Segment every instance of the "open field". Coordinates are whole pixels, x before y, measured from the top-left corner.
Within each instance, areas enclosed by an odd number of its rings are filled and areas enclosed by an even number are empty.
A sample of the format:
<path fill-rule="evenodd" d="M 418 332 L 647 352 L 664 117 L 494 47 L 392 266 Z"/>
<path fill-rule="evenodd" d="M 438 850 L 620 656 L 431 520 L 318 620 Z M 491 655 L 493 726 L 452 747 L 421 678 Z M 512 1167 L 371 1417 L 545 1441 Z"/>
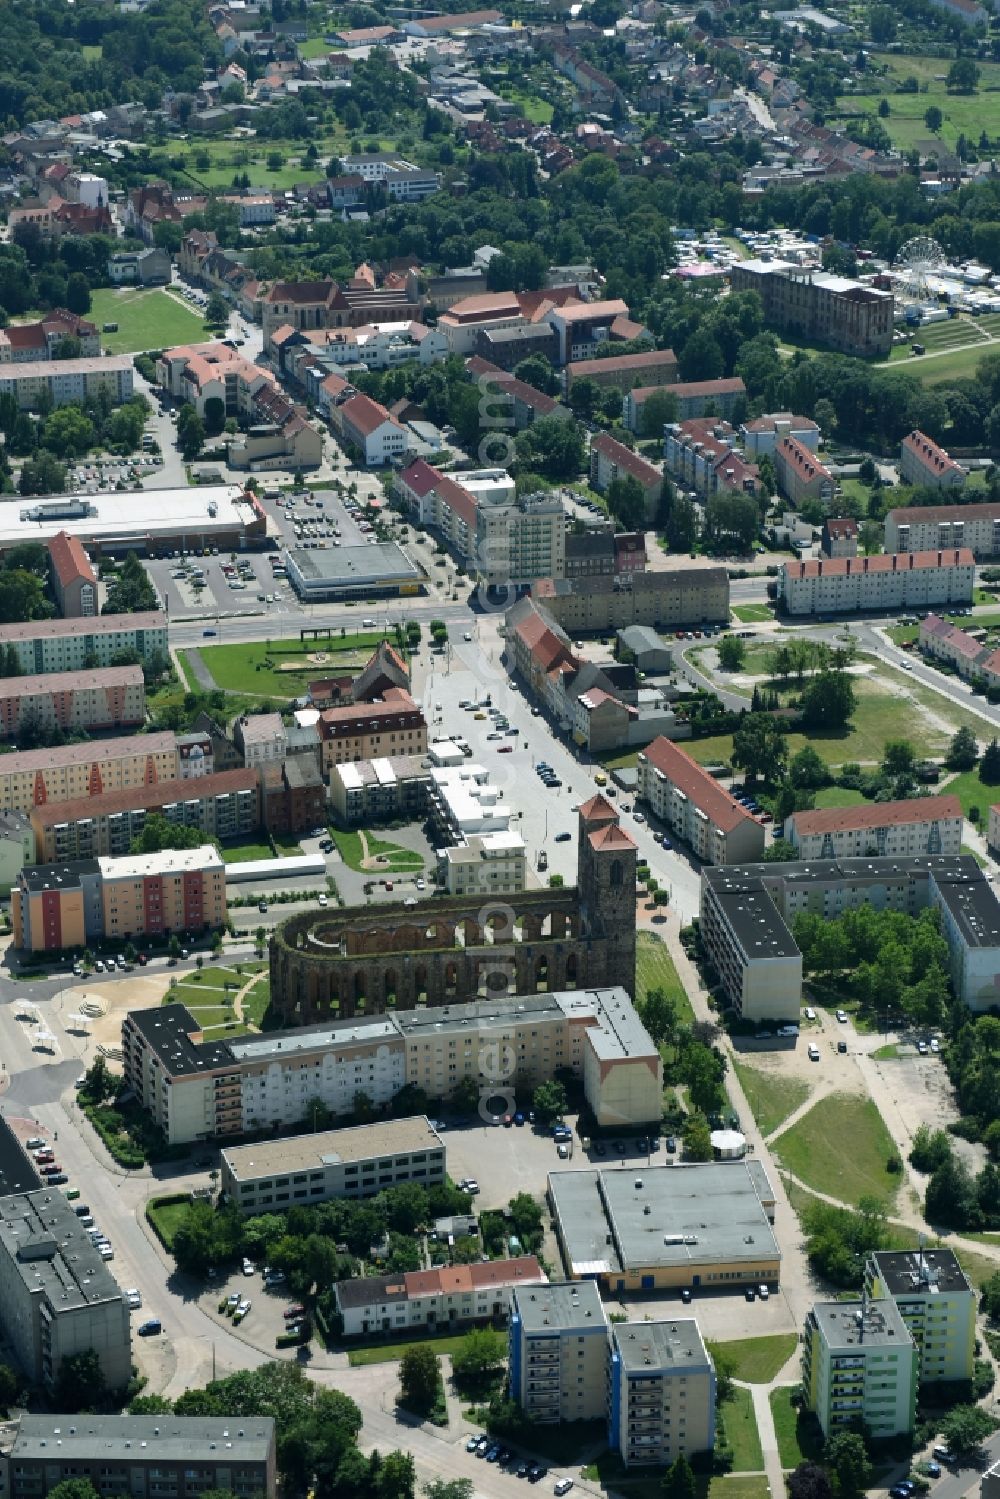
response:
<path fill-rule="evenodd" d="M 184 1219 L 191 1204 L 189 1196 L 179 1201 L 173 1198 L 155 1199 L 149 1202 L 146 1208 L 146 1215 L 151 1224 L 155 1225 L 161 1239 L 169 1251 L 172 1245 L 174 1236 Z"/>
<path fill-rule="evenodd" d="M 955 795 L 959 798 L 965 817 L 969 818 L 971 809 L 978 808 L 980 813 L 980 822 L 984 827 L 988 819 L 988 809 L 996 801 L 1000 800 L 1000 788 L 985 785 L 979 778 L 978 768 L 958 775 L 947 783 L 936 788 L 939 795 Z"/>
<path fill-rule="evenodd" d="M 866 800 L 861 793 L 851 788 L 835 786 L 820 788 L 814 795 L 814 804 L 817 809 L 835 807 L 848 807 L 863 804 Z"/>
<path fill-rule="evenodd" d="M 887 1163 L 895 1154 L 893 1143 L 874 1102 L 854 1095 L 832 1094 L 822 1099 L 774 1142 L 773 1148 L 782 1165 L 808 1187 L 844 1202 L 856 1204 L 862 1196 L 872 1196 L 890 1203 L 895 1195 L 899 1180 L 888 1172 Z"/>
<path fill-rule="evenodd" d="M 372 874 L 419 873 L 423 871 L 425 861 L 419 853 L 387 840 L 381 839 L 371 833 L 363 834 L 353 831 L 331 830 L 331 835 L 345 864 L 353 870 Z M 367 849 L 367 858 L 378 857 L 382 862 L 377 866 L 365 863 Z"/>
<path fill-rule="evenodd" d="M 89 317 L 101 328 L 105 322 L 118 322 L 117 333 L 102 334 L 102 346 L 113 353 L 132 353 L 149 350 L 158 350 L 183 343 L 202 341 L 211 336 L 201 318 L 191 311 L 178 299 L 159 289 L 127 289 L 117 290 L 104 288 L 93 291 Z"/>
<path fill-rule="evenodd" d="M 261 695 L 272 695 L 286 700 L 297 695 L 308 675 L 324 676 L 331 667 L 347 670 L 364 665 L 370 653 L 382 637 L 379 633 L 333 636 L 329 642 L 292 640 L 253 642 L 195 648 L 217 686 L 225 690 Z M 277 669 L 286 662 L 292 670 Z"/>
<path fill-rule="evenodd" d="M 785 1468 L 793 1468 L 803 1461 L 818 1461 L 822 1453 L 823 1443 L 822 1433 L 817 1421 L 791 1403 L 792 1387 L 780 1387 L 770 1392 L 769 1396 L 781 1464 Z"/>
<path fill-rule="evenodd" d="M 709 1343 L 709 1348 L 713 1355 L 722 1354 L 732 1377 L 746 1383 L 770 1383 L 777 1375 L 794 1352 L 797 1342 L 797 1335 L 791 1332 L 730 1341 Z"/>
<path fill-rule="evenodd" d="M 768 1137 L 797 1108 L 804 1102 L 809 1093 L 809 1086 L 801 1080 L 761 1070 L 736 1060 L 735 1069 L 744 1093 L 763 1135 Z"/>
<path fill-rule="evenodd" d="M 738 1472 L 757 1472 L 763 1470 L 763 1454 L 750 1390 L 739 1386 L 734 1386 L 730 1397 L 721 1406 L 728 1441 L 733 1451 L 733 1469 Z"/>
<path fill-rule="evenodd" d="M 228 864 L 235 864 L 270 859 L 274 857 L 269 843 L 256 843 L 250 842 L 222 848 L 223 861 Z"/>
<path fill-rule="evenodd" d="M 679 1020 L 686 1025 L 694 1021 L 694 1013 L 666 944 L 656 934 L 640 930 L 637 935 L 636 998 L 640 1005 L 650 990 L 656 987 L 664 990 L 669 998 L 675 1003 Z"/>
<path fill-rule="evenodd" d="M 763 604 L 733 605 L 731 612 L 739 620 L 745 623 L 768 622 L 774 619 L 774 611 Z"/>
<path fill-rule="evenodd" d="M 407 1349 L 416 1346 L 426 1346 L 439 1356 L 452 1354 L 462 1346 L 464 1341 L 464 1334 L 430 1338 L 417 1337 L 397 1342 L 390 1342 L 363 1347 L 348 1349 L 349 1366 L 354 1367 L 392 1362 L 400 1360 Z"/>
<path fill-rule="evenodd" d="M 978 92 L 967 95 L 949 93 L 945 82 L 951 59 L 876 52 L 871 59 L 878 67 L 887 66 L 890 74 L 886 79 L 872 79 L 872 92 L 843 95 L 837 101 L 837 110 L 850 114 L 867 113 L 876 114 L 880 97 L 888 97 L 891 115 L 882 121 L 895 146 L 905 151 L 921 143 L 937 139 L 952 149 L 960 133 L 977 143 L 984 124 L 990 134 L 996 134 L 1000 105 L 994 93 L 1000 86 L 1000 64 L 980 63 L 981 75 Z M 931 104 L 941 108 L 943 124 L 936 138 L 924 122 L 925 111 Z M 905 94 L 894 93 L 894 85 L 913 75 L 927 91 Z"/>

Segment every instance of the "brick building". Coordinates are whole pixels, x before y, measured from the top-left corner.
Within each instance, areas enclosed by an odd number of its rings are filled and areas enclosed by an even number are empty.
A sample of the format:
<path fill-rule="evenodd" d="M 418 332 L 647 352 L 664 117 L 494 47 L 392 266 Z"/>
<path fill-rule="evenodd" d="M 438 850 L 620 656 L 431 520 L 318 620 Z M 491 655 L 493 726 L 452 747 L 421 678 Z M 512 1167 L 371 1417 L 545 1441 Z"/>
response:
<path fill-rule="evenodd" d="M 65 618 L 94 617 L 98 612 L 98 582 L 91 563 L 79 539 L 61 531 L 48 545 L 53 589 L 61 615 Z"/>

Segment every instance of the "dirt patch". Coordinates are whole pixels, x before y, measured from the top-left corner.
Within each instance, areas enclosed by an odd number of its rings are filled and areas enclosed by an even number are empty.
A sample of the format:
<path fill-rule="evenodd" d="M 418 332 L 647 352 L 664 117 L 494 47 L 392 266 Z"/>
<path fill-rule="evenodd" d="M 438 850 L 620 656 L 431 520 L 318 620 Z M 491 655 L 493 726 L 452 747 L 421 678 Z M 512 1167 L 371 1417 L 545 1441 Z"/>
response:
<path fill-rule="evenodd" d="M 103 1006 L 103 1014 L 92 1019 L 90 1026 L 90 1038 L 87 1048 L 88 1057 L 96 1052 L 98 1045 L 120 1047 L 123 1017 L 128 1011 L 159 1007 L 169 985 L 168 974 L 136 974 L 104 986 L 85 980 L 74 994 L 73 1012 L 78 1011 L 85 999 L 99 1001 Z"/>

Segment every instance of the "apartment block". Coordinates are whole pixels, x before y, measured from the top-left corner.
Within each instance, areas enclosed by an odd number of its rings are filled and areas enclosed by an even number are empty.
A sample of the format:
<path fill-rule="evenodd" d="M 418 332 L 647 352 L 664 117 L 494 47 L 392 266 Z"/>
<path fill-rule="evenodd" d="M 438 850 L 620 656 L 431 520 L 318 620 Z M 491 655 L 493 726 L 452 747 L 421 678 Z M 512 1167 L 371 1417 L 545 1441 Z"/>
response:
<path fill-rule="evenodd" d="M 131 1375 L 130 1313 L 119 1286 L 62 1192 L 45 1188 L 0 1197 L 0 1323 L 5 1341 L 29 1383 L 53 1390 L 64 1358 L 93 1350 L 97 1355 L 107 1389 L 123 1390 Z"/>
<path fill-rule="evenodd" d="M 507 1318 L 512 1291 L 517 1287 L 547 1284 L 547 1277 L 534 1256 L 529 1256 L 338 1282 L 332 1287 L 344 1338 L 421 1328 L 443 1328 L 460 1327 L 472 1322 L 496 1322 Z"/>
<path fill-rule="evenodd" d="M 506 829 L 495 833 L 473 834 L 457 845 L 437 850 L 438 879 L 447 893 L 455 895 L 484 895 L 519 892 L 526 887 L 527 853 L 524 841 L 519 832 Z"/>
<path fill-rule="evenodd" d="M 785 835 L 801 859 L 833 859 L 862 857 L 866 855 L 881 857 L 913 856 L 923 854 L 956 856 L 961 853 L 963 822 L 962 808 L 957 796 L 941 795 L 890 802 L 796 812 L 785 822 Z"/>
<path fill-rule="evenodd" d="M 736 433 L 728 423 L 717 418 L 699 418 L 666 425 L 664 429 L 664 454 L 667 471 L 679 483 L 707 499 L 721 492 L 731 492 L 756 495 L 760 470 L 735 447 Z"/>
<path fill-rule="evenodd" d="M 816 1303 L 807 1316 L 803 1335 L 802 1374 L 806 1405 L 815 1414 L 826 1437 L 861 1422 L 876 1440 L 911 1432 L 915 1424 L 918 1356 L 914 1340 L 893 1300 L 876 1301 Z"/>
<path fill-rule="evenodd" d="M 356 1092 L 364 1091 L 377 1110 L 387 1107 L 400 1089 L 410 1082 L 435 1099 L 446 1099 L 461 1080 L 494 1077 L 499 1048 L 508 1048 L 517 1061 L 514 1076 L 496 1078 L 497 1084 L 529 1088 L 549 1079 L 562 1067 L 583 1080 L 585 1094 L 600 1124 L 625 1127 L 659 1117 L 663 1065 L 624 989 L 608 988 L 530 995 L 352 1019 L 224 1041 L 201 1041 L 198 1025 L 182 1004 L 128 1013 L 122 1028 L 125 1077 L 171 1144 L 299 1123 L 315 1097 L 336 1115 L 352 1111 Z"/>
<path fill-rule="evenodd" d="M 747 453 L 755 457 L 763 455 L 774 456 L 778 444 L 783 437 L 790 436 L 811 452 L 816 453 L 819 447 L 820 429 L 812 419 L 786 412 L 767 414 L 742 423 L 740 427 L 740 435 Z"/>
<path fill-rule="evenodd" d="M 836 486 L 832 475 L 811 450 L 790 435 L 784 435 L 777 442 L 774 457 L 779 492 L 797 508 L 808 502 L 816 502 L 828 508 L 833 502 Z"/>
<path fill-rule="evenodd" d="M 951 1248 L 926 1249 L 922 1246 L 915 1250 L 874 1252 L 865 1264 L 864 1294 L 876 1303 L 889 1298 L 895 1305 L 916 1344 L 918 1358 L 918 1377 L 920 1384 L 972 1380 L 975 1359 L 977 1296 Z"/>
<path fill-rule="evenodd" d="M 884 544 L 886 553 L 921 553 L 939 549 L 968 548 L 980 562 L 1000 555 L 1000 503 L 986 502 L 975 504 L 897 508 L 888 512 L 885 523 Z"/>
<path fill-rule="evenodd" d="M 589 380 L 603 388 L 616 388 L 624 393 L 632 392 L 636 399 L 630 403 L 626 395 L 626 423 L 632 431 L 638 430 L 632 423 L 638 419 L 638 410 L 645 395 L 653 389 L 661 388 L 677 380 L 677 358 L 671 349 L 643 351 L 639 353 L 573 361 L 566 368 L 567 390 L 571 390 L 573 382 L 582 379 Z"/>
<path fill-rule="evenodd" d="M 841 276 L 813 270 L 804 270 L 791 263 L 778 260 L 746 260 L 732 265 L 730 279 L 733 292 L 755 290 L 762 299 L 767 327 L 820 342 L 843 353 L 861 358 L 890 352 L 893 328 L 893 294 Z"/>
<path fill-rule="evenodd" d="M 590 453 L 590 481 L 599 493 L 605 493 L 614 481 L 632 478 L 639 484 L 643 492 L 646 520 L 654 519 L 659 504 L 663 481 L 663 472 L 605 432 L 592 438 Z"/>
<path fill-rule="evenodd" d="M 848 558 L 809 560 L 783 563 L 779 576 L 778 593 L 787 613 L 794 616 L 819 615 L 864 611 L 911 609 L 926 611 L 950 604 L 965 605 L 972 603 L 975 573 L 973 551 L 965 548 Z"/>
<path fill-rule="evenodd" d="M 234 743 L 241 753 L 246 767 L 256 769 L 268 764 L 284 762 L 287 751 L 287 734 L 279 712 L 249 715 L 245 714 L 235 721 L 233 732 Z"/>
<path fill-rule="evenodd" d="M 934 660 L 946 662 L 963 678 L 971 679 L 981 674 L 982 664 L 990 653 L 982 640 L 943 619 L 938 615 L 931 613 L 924 616 L 920 623 L 918 641 L 920 650 Z"/>
<path fill-rule="evenodd" d="M 173 825 L 198 828 L 209 839 L 239 839 L 258 831 L 261 824 L 261 802 L 258 772 L 238 768 L 191 779 L 170 779 L 150 785 L 140 785 L 64 802 L 45 802 L 31 807 L 30 818 L 36 846 L 37 863 L 44 864 L 127 854 L 150 814 L 160 815 Z"/>
<path fill-rule="evenodd" d="M 387 687 L 379 701 L 346 705 L 325 710 L 320 714 L 319 725 L 323 774 L 327 775 L 333 766 L 346 762 L 377 760 L 382 758 L 423 754 L 427 748 L 427 729 L 423 712 L 404 688 Z"/>
<path fill-rule="evenodd" d="M 239 1418 L 111 1415 L 101 1416 L 87 1413 L 70 1421 L 57 1415 L 21 1415 L 9 1449 L 0 1456 L 0 1484 L 7 1499 L 39 1499 L 66 1480 L 90 1484 L 101 1499 L 115 1499 L 127 1493 L 133 1499 L 196 1499 L 204 1492 L 227 1490 L 237 1499 L 275 1499 L 277 1485 L 275 1423 L 272 1417 Z"/>
<path fill-rule="evenodd" d="M 550 308 L 543 317 L 554 330 L 557 338 L 557 362 L 562 365 L 589 358 L 598 346 L 612 336 L 612 325 L 620 319 L 628 319 L 629 311 L 627 304 L 619 298 L 587 303 L 577 301 Z"/>
<path fill-rule="evenodd" d="M 689 845 L 698 858 L 707 863 L 720 864 L 735 859 L 752 859 L 764 856 L 765 828 L 688 754 L 666 738 L 660 737 L 639 753 L 637 798 L 676 836 Z"/>
<path fill-rule="evenodd" d="M 796 918 L 803 911 L 831 921 L 864 904 L 911 914 L 929 906 L 940 912 L 941 931 L 948 945 L 950 973 L 955 994 L 976 1013 L 992 1008 L 1000 978 L 1000 903 L 984 874 L 971 856 L 922 855 L 793 861 L 702 869 L 700 906 L 702 938 L 731 1003 L 755 1019 L 796 1019 L 801 995 L 801 955 L 791 932 Z M 779 1013 L 769 1008 L 781 1001 Z"/>
<path fill-rule="evenodd" d="M 597 1285 L 587 1281 L 514 1288 L 511 1293 L 508 1333 L 508 1360 L 510 1395 L 532 1421 L 544 1424 L 602 1419 L 606 1416 L 609 1346 L 608 1323 Z"/>
<path fill-rule="evenodd" d="M 22 411 L 40 410 L 43 405 L 59 406 L 108 399 L 114 407 L 128 401 L 133 393 L 133 368 L 131 356 L 106 356 L 39 362 L 33 361 L 8 363 L 0 361 L 0 394 L 12 396 Z"/>
<path fill-rule="evenodd" d="M 608 1386 L 609 1446 L 618 1453 L 626 1467 L 666 1466 L 682 1455 L 689 1457 L 713 1450 L 715 1439 L 716 1388 L 715 1368 L 694 1319 L 678 1319 L 612 1325 Z"/>
<path fill-rule="evenodd" d="M 18 671 L 24 675 L 83 670 L 92 666 L 107 667 L 121 651 L 135 651 L 146 666 L 157 657 L 165 657 L 167 649 L 167 616 L 161 612 L 151 611 L 128 615 L 96 615 L 82 623 L 79 618 L 52 619 L 0 625 L 0 648 L 14 648 L 17 658 Z"/>
<path fill-rule="evenodd" d="M 444 1184 L 446 1173 L 445 1144 L 423 1115 L 383 1121 L 363 1126 L 225 1148 L 221 1155 L 221 1192 L 244 1214 L 287 1210 L 290 1206 L 342 1198 L 363 1198 L 410 1181 L 429 1187 Z"/>
<path fill-rule="evenodd" d="M 729 581 L 726 569 L 716 565 L 605 576 L 594 576 L 572 580 L 544 579 L 532 585 L 530 597 L 542 605 L 561 627 L 575 637 L 582 634 L 609 632 L 636 624 L 665 630 L 729 621 Z"/>
<path fill-rule="evenodd" d="M 729 419 L 735 411 L 737 401 L 746 396 L 745 385 L 741 377 L 725 377 L 711 380 L 673 383 L 669 388 L 677 401 L 677 421 L 711 417 Z"/>
<path fill-rule="evenodd" d="M 0 757 L 0 808 L 29 812 L 33 806 L 48 801 L 69 801 L 115 789 L 138 786 L 178 777 L 179 761 L 175 736 L 169 730 L 114 740 L 76 743 L 40 750 L 18 752 Z"/>
<path fill-rule="evenodd" d="M 343 762 L 332 765 L 329 772 L 329 800 L 338 821 L 345 826 L 358 826 L 370 821 L 376 823 L 401 818 L 408 821 L 421 817 L 426 808 L 431 782 L 431 773 L 422 754 Z"/>
<path fill-rule="evenodd" d="M 941 447 L 917 428 L 902 439 L 900 446 L 899 473 L 902 480 L 915 486 L 943 489 L 955 489 L 963 487 L 967 478 L 966 470 Z"/>
<path fill-rule="evenodd" d="M 81 673 L 56 673 L 0 679 L 0 737 L 14 737 L 27 725 L 46 729 L 106 731 L 138 727 L 145 719 L 145 689 L 141 665 L 95 668 Z"/>
<path fill-rule="evenodd" d="M 858 524 L 854 519 L 846 517 L 827 517 L 824 521 L 821 540 L 821 550 L 824 556 L 830 558 L 856 557 L 858 553 Z"/>
<path fill-rule="evenodd" d="M 59 611 L 63 618 L 89 618 L 98 614 L 98 582 L 91 563 L 79 539 L 64 532 L 58 533 L 48 545 L 52 583 Z"/>
<path fill-rule="evenodd" d="M 6 364 L 53 360 L 64 339 L 78 339 L 81 353 L 87 357 L 101 355 L 100 332 L 96 324 L 64 309 L 53 309 L 39 321 L 11 324 L 0 332 L 0 363 Z"/>

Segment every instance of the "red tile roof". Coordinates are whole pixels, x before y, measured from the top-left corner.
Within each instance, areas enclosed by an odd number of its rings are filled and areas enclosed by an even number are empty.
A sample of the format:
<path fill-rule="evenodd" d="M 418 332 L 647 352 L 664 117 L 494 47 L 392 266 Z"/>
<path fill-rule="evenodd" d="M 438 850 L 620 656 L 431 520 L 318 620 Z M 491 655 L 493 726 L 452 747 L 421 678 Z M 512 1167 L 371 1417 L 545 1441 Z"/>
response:
<path fill-rule="evenodd" d="M 826 520 L 824 524 L 828 535 L 832 539 L 852 539 L 858 536 L 858 524 L 853 518 L 834 518 Z"/>
<path fill-rule="evenodd" d="M 366 437 L 373 433 L 386 422 L 397 426 L 387 409 L 366 395 L 359 394 L 350 398 L 341 408 L 342 417 L 354 431 Z"/>
<path fill-rule="evenodd" d="M 778 456 L 785 462 L 791 465 L 807 482 L 817 477 L 833 481 L 830 472 L 813 453 L 794 437 L 784 436 L 778 444 Z"/>
<path fill-rule="evenodd" d="M 960 566 L 973 568 L 975 563 L 972 551 L 966 548 L 938 551 L 923 551 L 914 553 L 884 554 L 867 557 L 810 560 L 784 563 L 786 577 L 800 579 L 811 577 L 847 576 L 862 573 L 900 572 Z"/>
<path fill-rule="evenodd" d="M 662 481 L 662 472 L 644 459 L 606 433 L 602 433 L 594 438 L 591 445 L 592 451 L 596 451 L 641 483 L 645 488 Z"/>
<path fill-rule="evenodd" d="M 889 517 L 896 525 L 917 522 L 933 522 L 983 520 L 1000 519 L 1000 502 L 984 502 L 960 506 L 946 505 L 915 507 L 900 507 L 889 511 Z"/>
<path fill-rule="evenodd" d="M 725 833 L 731 832 L 742 824 L 756 822 L 751 814 L 741 805 L 701 766 L 671 741 L 661 736 L 653 741 L 643 752 L 648 763 L 687 796 L 691 802 L 703 812 L 713 825 Z"/>
<path fill-rule="evenodd" d="M 741 377 L 731 377 L 695 382 L 681 382 L 672 384 L 670 388 L 681 399 L 704 396 L 745 393 L 745 386 Z"/>
<path fill-rule="evenodd" d="M 76 581 L 96 582 L 95 574 L 82 545 L 77 537 L 69 535 L 65 532 L 59 532 L 51 541 L 48 548 L 51 561 L 60 585 L 63 589 Z"/>
<path fill-rule="evenodd" d="M 961 819 L 963 815 L 959 798 L 953 794 L 847 807 L 833 807 L 794 813 L 790 821 L 798 835 L 805 836 L 882 827 L 895 827 L 930 821 Z"/>
<path fill-rule="evenodd" d="M 904 437 L 901 443 L 901 449 L 908 451 L 918 458 L 922 465 L 938 474 L 952 472 L 965 477 L 965 469 L 942 448 L 919 430 L 915 429 Z"/>

